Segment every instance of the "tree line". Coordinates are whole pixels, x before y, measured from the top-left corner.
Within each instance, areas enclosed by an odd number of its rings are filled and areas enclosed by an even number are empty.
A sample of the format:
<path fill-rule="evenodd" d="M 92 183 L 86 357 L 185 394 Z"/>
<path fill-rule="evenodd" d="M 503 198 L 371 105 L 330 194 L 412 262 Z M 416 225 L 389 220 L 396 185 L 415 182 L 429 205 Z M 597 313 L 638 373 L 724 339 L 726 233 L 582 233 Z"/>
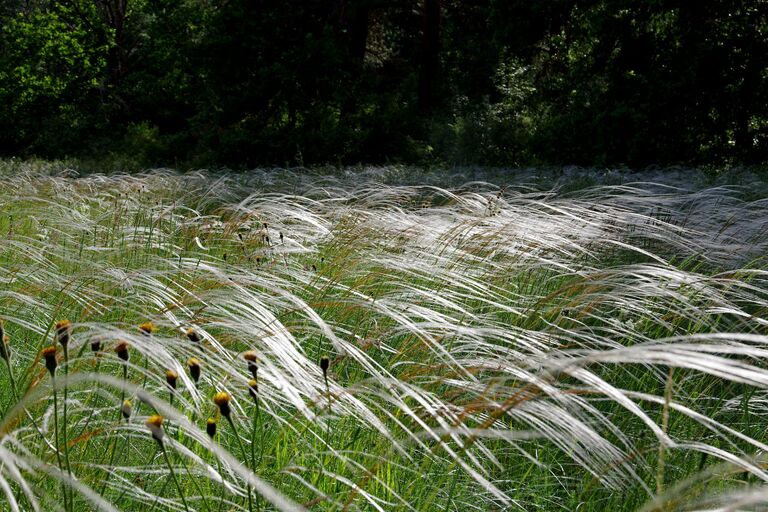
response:
<path fill-rule="evenodd" d="M 370 162 L 394 162 L 504 165 L 571 164 L 589 165 L 756 164 L 768 162 L 768 3 L 763 1 L 711 0 L 470 0 L 0 0 L 0 155 L 127 157 L 147 165 L 170 164 L 251 166 Z"/>

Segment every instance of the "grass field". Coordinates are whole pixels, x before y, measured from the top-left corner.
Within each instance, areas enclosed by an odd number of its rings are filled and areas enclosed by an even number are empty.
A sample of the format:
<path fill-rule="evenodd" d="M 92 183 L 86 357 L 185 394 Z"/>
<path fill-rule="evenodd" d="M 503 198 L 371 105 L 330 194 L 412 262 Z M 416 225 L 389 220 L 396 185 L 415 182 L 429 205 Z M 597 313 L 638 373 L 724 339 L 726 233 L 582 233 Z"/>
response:
<path fill-rule="evenodd" d="M 768 505 L 768 184 L 751 175 L 713 179 L 695 171 L 625 173 L 464 170 L 442 173 L 396 168 L 319 171 L 264 170 L 241 174 L 153 171 L 131 175 L 76 175 L 62 166 L 7 161 L 0 164 L 0 310 L 6 342 L 0 345 L 0 510 L 253 511 L 260 510 L 545 511 L 702 510 L 765 510 Z"/>

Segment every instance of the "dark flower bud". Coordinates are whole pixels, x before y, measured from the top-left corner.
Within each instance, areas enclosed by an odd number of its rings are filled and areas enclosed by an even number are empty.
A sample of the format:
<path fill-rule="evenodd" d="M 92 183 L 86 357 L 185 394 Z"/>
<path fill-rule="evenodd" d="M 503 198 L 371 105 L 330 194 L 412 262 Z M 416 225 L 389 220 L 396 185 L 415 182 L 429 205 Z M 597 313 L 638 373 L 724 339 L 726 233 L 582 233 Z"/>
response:
<path fill-rule="evenodd" d="M 195 383 L 198 383 L 201 375 L 201 364 L 199 359 L 193 357 L 188 360 L 188 366 L 190 375 Z"/>
<path fill-rule="evenodd" d="M 258 378 L 257 377 L 258 367 L 258 356 L 256 352 L 252 350 L 250 350 L 243 353 L 243 358 L 247 361 L 248 368 L 254 379 Z"/>
<path fill-rule="evenodd" d="M 128 342 L 122 341 L 116 345 L 115 350 L 116 353 L 119 358 L 124 361 L 127 362 L 129 359 Z"/>
<path fill-rule="evenodd" d="M 166 381 L 169 387 L 174 390 L 177 388 L 178 373 L 175 371 L 170 369 L 166 371 Z"/>
<path fill-rule="evenodd" d="M 126 421 L 129 420 L 130 417 L 132 413 L 132 404 L 130 400 L 124 400 L 124 401 L 121 407 L 121 413 L 123 417 Z"/>
<path fill-rule="evenodd" d="M 186 335 L 189 340 L 194 343 L 199 343 L 201 340 L 201 338 L 197 331 L 193 328 L 189 328 L 186 332 Z"/>
<path fill-rule="evenodd" d="M 56 322 L 55 327 L 55 338 L 58 343 L 65 347 L 69 344 L 71 332 L 71 321 L 64 319 Z"/>
<path fill-rule="evenodd" d="M 57 367 L 56 350 L 56 346 L 45 347 L 41 352 L 41 354 L 44 359 L 45 365 L 52 377 L 54 376 Z"/>
<path fill-rule="evenodd" d="M 210 418 L 207 420 L 206 427 L 206 431 L 208 435 L 210 438 L 214 438 L 216 434 L 217 428 L 217 424 L 215 420 L 216 419 Z"/>

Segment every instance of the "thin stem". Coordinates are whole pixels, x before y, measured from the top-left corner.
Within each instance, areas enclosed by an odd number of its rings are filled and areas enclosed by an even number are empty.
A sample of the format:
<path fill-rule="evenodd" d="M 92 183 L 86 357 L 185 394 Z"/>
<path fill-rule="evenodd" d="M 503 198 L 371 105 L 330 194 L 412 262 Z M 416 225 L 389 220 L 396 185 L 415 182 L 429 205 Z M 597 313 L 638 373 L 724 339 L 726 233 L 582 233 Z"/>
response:
<path fill-rule="evenodd" d="M 7 367 L 9 378 L 11 385 L 12 394 L 14 403 L 19 403 L 18 394 L 12 367 L 10 363 L 10 353 L 8 356 L 4 358 Z M 15 496 L 16 501 L 18 502 L 20 498 L 21 488 L 17 488 Z M 8 410 L 12 410 L 13 404 L 9 404 L 7 411 L 3 411 L 3 418 Z M 0 343 L 4 343 L 2 339 L 0 339 Z"/>
<path fill-rule="evenodd" d="M 65 461 L 67 472 L 69 477 L 72 478 L 72 474 L 69 456 L 68 439 L 68 384 L 67 380 L 68 372 L 68 349 L 67 345 L 63 345 L 64 353 L 64 361 L 65 383 L 63 392 L 64 396 L 63 405 L 63 421 L 62 432 L 63 436 Z M 74 496 L 70 492 L 70 505 L 73 505 Z"/>
<path fill-rule="evenodd" d="M 17 387 L 15 379 L 10 361 L 10 357 L 4 358 L 7 368 L 13 396 L 15 403 L 19 400 Z"/>
<path fill-rule="evenodd" d="M 256 413 L 254 417 L 251 434 L 251 470 L 255 472 L 256 466 L 255 443 L 256 431 L 259 427 L 260 419 L 260 409 L 258 397 L 257 395 L 255 399 L 256 409 Z M 256 507 L 257 511 L 261 509 L 260 499 L 260 495 L 257 494 L 256 499 Z"/>
<path fill-rule="evenodd" d="M 111 451 L 109 461 L 106 467 L 111 468 L 115 458 L 118 440 L 117 436 L 112 443 Z M 118 426 L 122 420 L 122 412 L 121 408 L 125 398 L 125 388 L 124 385 L 121 389 L 121 396 L 118 408 Z M 108 471 L 101 488 L 99 494 L 103 496 L 111 476 L 112 472 Z M 123 382 L 127 382 L 127 362 L 123 362 Z"/>
<path fill-rule="evenodd" d="M 663 433 L 667 434 L 668 429 L 670 405 L 672 393 L 674 368 L 670 366 L 668 373 L 665 389 L 664 398 L 664 402 L 662 410 L 661 427 Z M 666 447 L 663 440 L 660 440 L 659 444 L 656 483 L 656 489 L 657 495 L 661 495 L 664 489 L 665 471 L 665 465 Z"/>
<path fill-rule="evenodd" d="M 258 427 L 259 419 L 259 411 L 258 400 L 256 403 L 256 413 L 253 418 L 251 433 L 251 444 L 250 448 L 251 456 L 251 469 L 254 470 L 256 462 L 255 449 L 255 443 L 256 431 Z"/>
<path fill-rule="evenodd" d="M 245 449 L 241 439 L 238 433 L 235 425 L 233 420 L 232 420 L 231 416 L 227 416 L 226 418 L 234 432 L 240 448 L 244 461 L 248 461 L 247 453 Z M 249 511 L 253 512 L 253 508 L 251 486 L 249 482 L 247 485 Z"/>
<path fill-rule="evenodd" d="M 54 432 L 55 438 L 54 443 L 58 467 L 60 472 L 63 472 L 63 467 L 59 447 L 59 436 L 58 413 L 58 404 L 57 393 L 55 385 L 55 378 L 52 374 L 52 381 L 54 404 Z M 68 505 L 68 498 L 66 490 L 67 489 L 66 484 L 62 481 L 62 490 L 65 508 L 65 510 L 69 510 Z"/>
<path fill-rule="evenodd" d="M 218 511 L 221 512 L 223 507 L 225 486 L 223 484 L 223 478 L 221 461 L 219 457 L 216 457 L 218 469 L 219 474 L 222 479 L 222 483 L 221 487 L 220 492 L 219 506 Z"/>
<path fill-rule="evenodd" d="M 182 500 L 183 505 L 186 512 L 189 512 L 189 509 L 181 487 L 177 479 L 171 463 L 164 445 L 162 442 L 158 441 L 160 445 L 160 448 L 163 454 L 170 473 L 179 494 Z"/>
<path fill-rule="evenodd" d="M 116 503 L 120 503 L 122 499 L 130 488 L 126 486 L 121 493 L 114 501 Z M 151 462 L 154 461 L 156 455 L 159 449 L 156 445 L 153 455 L 147 459 Z M 136 484 L 141 476 L 139 473 L 133 480 L 133 484 Z M 162 489 L 160 493 L 162 495 Z"/>
<path fill-rule="evenodd" d="M 328 414 L 330 415 L 332 403 L 331 400 L 331 396 L 328 378 L 327 379 L 327 375 L 324 375 L 324 377 L 326 388 L 328 399 Z"/>
<path fill-rule="evenodd" d="M 206 511 L 210 512 L 211 508 L 205 496 L 205 493 L 203 493 L 199 483 L 194 477 L 189 470 L 184 460 L 184 456 L 180 457 L 180 461 L 186 472 L 189 476 L 195 488 L 199 494 L 203 501 Z"/>
<path fill-rule="evenodd" d="M 5 361 L 7 368 L 13 396 L 15 402 L 19 402 L 18 388 L 10 361 L 10 357 L 5 359 Z M 34 416 L 24 407 L 24 411 L 32 423 L 34 427 L 46 444 L 49 444 L 42 430 L 39 426 Z M 10 405 L 3 415 L 12 409 Z"/>
<path fill-rule="evenodd" d="M 454 463 L 452 466 L 454 473 L 449 492 L 445 504 L 444 508 L 445 512 L 449 512 L 456 485 L 457 483 L 459 472 L 456 468 Z"/>
<path fill-rule="evenodd" d="M 155 508 L 161 497 L 164 493 L 168 483 L 168 479 L 165 479 L 162 486 L 160 490 L 157 494 L 148 512 L 152 512 L 156 509 Z"/>
<path fill-rule="evenodd" d="M 100 381 L 97 381 L 94 389 L 92 393 L 90 393 L 84 405 L 90 409 L 88 418 L 79 433 L 78 438 L 83 436 L 83 435 L 89 426 L 95 413 L 96 407 L 90 407 L 92 400 L 95 400 L 99 396 L 100 386 Z M 94 369 L 95 374 L 99 373 L 101 359 L 97 359 Z M 91 439 L 90 435 L 83 450 L 87 452 Z"/>

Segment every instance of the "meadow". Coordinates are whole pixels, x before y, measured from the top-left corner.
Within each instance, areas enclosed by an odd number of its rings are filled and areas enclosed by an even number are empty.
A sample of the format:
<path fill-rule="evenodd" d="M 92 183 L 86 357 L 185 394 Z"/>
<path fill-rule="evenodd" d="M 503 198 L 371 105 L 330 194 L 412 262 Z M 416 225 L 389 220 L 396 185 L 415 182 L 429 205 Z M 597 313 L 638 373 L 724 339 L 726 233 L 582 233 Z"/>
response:
<path fill-rule="evenodd" d="M 651 170 L 638 174 L 616 171 L 373 168 L 178 172 L 160 169 L 131 174 L 79 174 L 63 164 L 3 161 L 0 176 L 0 511 L 262 511 L 269 510 L 484 511 L 765 510 L 768 503 L 768 182 L 749 173 L 715 177 L 692 169 Z"/>

